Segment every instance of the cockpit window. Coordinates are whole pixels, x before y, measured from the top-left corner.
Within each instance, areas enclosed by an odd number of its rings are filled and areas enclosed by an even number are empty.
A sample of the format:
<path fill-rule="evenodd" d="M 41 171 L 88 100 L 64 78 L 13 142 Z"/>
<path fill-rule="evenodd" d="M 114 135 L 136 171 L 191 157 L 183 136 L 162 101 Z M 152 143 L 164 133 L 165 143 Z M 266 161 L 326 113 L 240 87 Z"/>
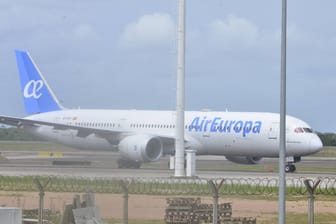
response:
<path fill-rule="evenodd" d="M 313 133 L 313 130 L 310 128 L 303 128 L 306 133 Z"/>
<path fill-rule="evenodd" d="M 297 133 L 304 133 L 304 129 L 299 127 L 297 128 L 295 128 L 294 132 Z"/>
<path fill-rule="evenodd" d="M 310 128 L 306 128 L 298 127 L 294 129 L 294 132 L 297 133 L 313 133 L 313 130 Z"/>

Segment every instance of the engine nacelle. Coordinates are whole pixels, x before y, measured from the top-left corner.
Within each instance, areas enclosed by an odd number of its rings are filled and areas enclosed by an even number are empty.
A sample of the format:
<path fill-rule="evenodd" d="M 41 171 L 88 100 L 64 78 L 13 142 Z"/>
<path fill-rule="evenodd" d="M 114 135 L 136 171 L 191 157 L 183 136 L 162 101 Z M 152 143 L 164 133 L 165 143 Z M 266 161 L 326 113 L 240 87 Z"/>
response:
<path fill-rule="evenodd" d="M 262 157 L 243 156 L 226 156 L 227 159 L 232 162 L 240 164 L 259 164 L 262 159 Z"/>
<path fill-rule="evenodd" d="M 157 160 L 161 157 L 163 150 L 163 146 L 161 141 L 160 138 L 155 137 L 146 135 L 135 135 L 131 136 L 128 136 L 121 140 L 118 147 L 121 154 L 122 158 L 138 162 L 152 162 Z"/>

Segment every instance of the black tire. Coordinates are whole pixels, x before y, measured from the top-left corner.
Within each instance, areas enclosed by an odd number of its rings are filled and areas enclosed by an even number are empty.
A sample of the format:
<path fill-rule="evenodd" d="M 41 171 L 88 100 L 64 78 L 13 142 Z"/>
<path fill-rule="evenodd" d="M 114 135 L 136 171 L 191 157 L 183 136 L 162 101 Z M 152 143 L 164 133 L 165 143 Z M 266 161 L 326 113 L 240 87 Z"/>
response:
<path fill-rule="evenodd" d="M 291 170 L 290 165 L 286 165 L 285 168 L 285 172 L 287 173 L 291 172 Z"/>
<path fill-rule="evenodd" d="M 293 164 L 291 164 L 290 167 L 290 172 L 295 172 L 296 170 L 296 166 Z"/>

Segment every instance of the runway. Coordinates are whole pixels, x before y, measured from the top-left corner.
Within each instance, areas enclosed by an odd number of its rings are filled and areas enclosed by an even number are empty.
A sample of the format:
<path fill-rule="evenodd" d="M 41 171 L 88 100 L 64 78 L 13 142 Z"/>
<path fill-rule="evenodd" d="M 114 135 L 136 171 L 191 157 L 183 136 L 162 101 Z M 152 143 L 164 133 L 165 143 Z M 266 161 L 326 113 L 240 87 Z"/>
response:
<path fill-rule="evenodd" d="M 78 151 L 55 153 L 48 153 L 36 151 L 2 151 L 0 155 L 4 158 L 0 160 L 0 175 L 11 176 L 30 176 L 34 175 L 97 178 L 95 177 L 108 178 L 151 178 L 155 177 L 160 178 L 165 178 L 174 176 L 174 170 L 169 170 L 168 165 L 169 157 L 164 157 L 157 162 L 149 164 L 144 164 L 141 169 L 117 169 L 117 163 L 118 155 L 110 152 L 98 152 Z M 277 178 L 278 174 L 276 170 L 278 161 L 277 159 L 264 159 L 261 165 L 258 165 L 261 170 L 256 171 L 252 171 L 248 168 L 244 169 L 245 166 L 232 163 L 226 160 L 225 157 L 213 156 L 198 156 L 196 164 L 196 176 L 202 178 Z M 336 158 L 327 158 L 303 157 L 303 160 L 297 164 L 298 171 L 294 173 L 288 173 L 287 177 L 299 178 L 300 177 L 310 178 L 325 177 L 336 177 L 336 172 L 328 172 L 328 169 L 335 169 Z M 315 172 L 303 171 L 315 167 L 325 171 L 319 171 Z"/>

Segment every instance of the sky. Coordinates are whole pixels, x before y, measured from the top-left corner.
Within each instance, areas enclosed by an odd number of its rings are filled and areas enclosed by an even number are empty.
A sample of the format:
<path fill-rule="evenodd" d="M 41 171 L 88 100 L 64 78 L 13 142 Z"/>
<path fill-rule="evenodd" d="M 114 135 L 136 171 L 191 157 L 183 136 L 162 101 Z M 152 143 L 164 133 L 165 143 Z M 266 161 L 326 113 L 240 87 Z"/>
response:
<path fill-rule="evenodd" d="M 140 109 L 157 110 L 175 110 L 176 96 L 177 28 L 177 0 L 29 0 L 1 0 L 0 5 L 0 114 L 20 117 L 25 116 L 14 52 L 15 49 L 28 50 L 61 103 L 68 108 Z M 281 0 L 207 0 L 187 0 L 186 37 L 186 110 L 243 111 L 271 112 L 278 113 L 280 109 Z M 315 130 L 321 132 L 336 132 L 336 104 L 334 103 L 336 78 L 336 0 L 294 0 L 287 2 L 287 114 L 297 117 L 307 122 Z"/>

